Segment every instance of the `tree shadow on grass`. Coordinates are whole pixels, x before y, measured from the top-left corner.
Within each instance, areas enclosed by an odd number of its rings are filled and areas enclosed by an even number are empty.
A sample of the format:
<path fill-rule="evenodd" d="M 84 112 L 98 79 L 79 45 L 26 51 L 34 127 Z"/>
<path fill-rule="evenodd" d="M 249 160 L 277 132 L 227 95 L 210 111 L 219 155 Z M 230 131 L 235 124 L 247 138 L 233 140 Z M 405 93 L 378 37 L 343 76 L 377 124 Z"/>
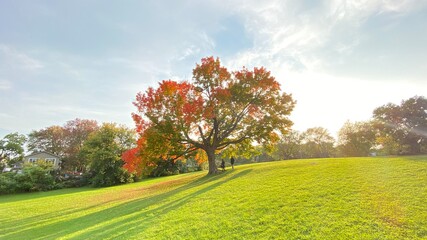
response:
<path fill-rule="evenodd" d="M 0 224 L 1 228 L 0 234 L 0 238 L 6 235 L 13 233 L 24 232 L 25 230 L 32 229 L 54 222 L 58 219 L 63 219 L 65 216 L 80 212 L 93 211 L 92 209 L 97 208 L 101 205 L 107 204 L 122 200 L 127 196 L 115 198 L 105 201 L 105 199 L 101 202 L 91 201 L 91 203 L 80 207 L 76 206 L 40 214 L 32 214 L 32 216 L 20 219 L 18 224 L 16 219 L 7 217 L 16 213 L 12 212 L 8 213 L 8 207 L 5 205 L 2 206 L 0 201 L 0 209 L 4 213 L 0 218 Z M 67 189 L 66 193 L 62 194 L 55 191 L 34 193 L 30 194 L 28 193 L 16 194 L 10 197 L 15 198 L 10 201 L 3 201 L 9 203 L 20 201 L 24 203 L 29 201 L 40 199 L 36 201 L 44 201 L 39 198 L 53 197 L 55 201 L 62 201 L 55 197 L 71 194 L 75 195 L 97 190 L 102 190 L 98 195 L 92 196 L 88 196 L 88 199 L 92 199 L 97 197 L 101 198 L 105 195 L 111 195 L 115 188 L 121 186 L 111 186 L 113 187 L 97 188 L 99 189 L 87 187 L 83 189 L 79 188 L 73 189 Z M 139 192 L 147 190 L 160 184 L 154 181 L 151 185 L 149 181 L 147 186 L 137 187 L 130 188 L 135 192 Z M 32 202 L 28 202 L 31 207 Z M 125 190 L 121 189 L 121 191 L 128 192 Z M 164 178 L 162 182 L 167 181 Z M 177 184 L 174 181 L 172 184 Z M 53 200 L 47 200 L 48 202 Z M 68 206 L 67 202 L 65 206 Z M 187 177 L 186 175 L 183 179 Z M 158 180 L 162 178 L 157 178 Z M 36 209 L 35 213 L 37 213 Z"/>
<path fill-rule="evenodd" d="M 103 190 L 114 188 L 122 186 L 123 185 L 118 185 L 106 187 L 93 187 L 89 185 L 85 186 L 72 188 L 66 188 L 54 190 L 35 192 L 21 192 L 17 193 L 7 194 L 0 195 L 0 204 L 5 203 L 11 203 L 21 201 L 25 201 L 32 200 L 49 197 L 55 197 L 65 195 L 76 194 L 80 194 L 84 192 L 99 191 L 100 189 Z M 155 184 L 155 182 L 151 183 L 150 182 L 158 179 L 167 178 L 168 176 L 164 177 L 148 178 L 131 184 L 136 184 L 145 182 L 148 184 Z M 196 171 L 192 173 L 187 173 L 186 175 L 197 173 Z"/>
<path fill-rule="evenodd" d="M 54 190 L 43 192 L 28 192 L 16 193 L 12 194 L 0 195 L 0 204 L 3 203 L 11 203 L 21 201 L 33 200 L 36 199 L 49 197 L 62 195 L 75 194 L 85 192 L 94 191 L 98 189 L 91 187 L 84 186 L 86 187 L 73 188 L 69 188 Z"/>
<path fill-rule="evenodd" d="M 204 176 L 185 185 L 157 195 L 141 199 L 134 200 L 109 208 L 80 217 L 67 220 L 57 221 L 53 223 L 26 229 L 22 231 L 7 233 L 2 237 L 12 238 L 10 239 L 23 238 L 30 235 L 32 239 L 46 239 L 64 237 L 84 239 L 97 239 L 127 236 L 126 233 L 137 228 L 138 232 L 142 232 L 149 227 L 151 222 L 173 210 L 177 209 L 184 205 L 188 200 L 212 190 L 232 180 L 243 176 L 249 173 L 252 169 L 248 169 L 235 174 L 231 171 L 211 176 Z M 194 191 L 195 188 L 201 188 Z M 175 199 L 178 195 L 182 195 Z M 154 206 L 155 208 L 149 209 Z"/>
<path fill-rule="evenodd" d="M 416 156 L 406 156 L 405 159 L 413 161 L 416 161 L 427 162 L 427 155 L 418 155 Z"/>
<path fill-rule="evenodd" d="M 154 209 L 147 211 L 142 214 L 137 214 L 134 218 L 130 217 L 120 221 L 112 223 L 108 226 L 103 226 L 102 229 L 98 228 L 78 236 L 86 239 L 91 237 L 98 238 L 119 238 L 128 236 L 128 232 L 137 228 L 139 233 L 150 227 L 150 222 L 165 215 L 171 211 L 178 209 L 184 205 L 193 198 L 199 196 L 216 188 L 232 180 L 244 176 L 253 170 L 249 169 L 240 172 L 228 178 L 223 179 L 193 192 L 185 195 L 177 199 L 168 202 Z M 201 178 L 195 182 L 196 186 L 191 186 L 186 190 L 193 188 L 211 181 L 214 179 L 223 178 L 231 173 L 223 173 L 223 175 L 212 177 Z M 140 205 L 140 199 L 130 204 Z M 168 198 L 180 192 L 176 192 L 166 198 Z M 127 207 L 125 203 L 124 206 L 118 206 L 118 208 Z"/>
<path fill-rule="evenodd" d="M 15 213 L 7 213 L 8 207 L 2 207 L 0 202 L 0 211 L 4 211 L 4 216 L 0 217 L 0 227 L 1 225 L 0 237 L 14 233 L 23 232 L 28 229 L 33 229 L 45 225 L 47 225 L 51 222 L 55 222 L 56 219 L 63 219 L 65 216 L 80 212 L 89 211 L 94 211 L 90 209 L 99 207 L 100 205 L 107 204 L 126 199 L 126 196 L 122 195 L 101 203 L 93 202 L 91 204 L 80 207 L 77 206 L 35 215 L 20 219 L 18 224 L 16 219 L 7 217 Z M 106 194 L 111 195 L 111 192 L 114 192 L 114 188 L 120 187 L 120 185 L 116 186 L 101 188 L 93 188 L 89 187 L 69 189 L 64 189 L 56 191 L 33 193 L 26 193 L 11 195 L 12 200 L 3 201 L 6 203 L 11 203 L 19 201 L 29 201 L 40 198 L 51 197 L 55 198 L 55 201 L 59 201 L 54 197 L 70 194 L 74 195 L 92 191 L 103 190 L 96 196 L 101 197 Z M 161 178 L 154 178 L 141 182 L 146 182 L 146 185 L 141 186 L 129 187 L 134 192 L 140 192 L 148 190 L 164 183 L 168 183 L 172 182 L 173 185 L 182 185 L 177 181 L 161 177 Z M 197 177 L 197 181 L 206 179 L 190 175 L 189 175 L 179 179 L 184 179 Z M 65 193 L 58 193 L 58 191 L 65 191 Z M 127 190 L 120 189 L 121 191 L 128 192 Z M 87 196 L 91 198 L 95 196 Z"/>

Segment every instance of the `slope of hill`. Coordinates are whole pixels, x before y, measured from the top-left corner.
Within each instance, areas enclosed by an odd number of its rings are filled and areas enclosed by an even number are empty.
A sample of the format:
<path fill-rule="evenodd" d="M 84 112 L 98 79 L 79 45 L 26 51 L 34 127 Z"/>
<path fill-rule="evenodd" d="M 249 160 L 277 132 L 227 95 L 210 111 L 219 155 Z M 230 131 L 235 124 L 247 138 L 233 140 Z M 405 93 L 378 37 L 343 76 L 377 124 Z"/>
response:
<path fill-rule="evenodd" d="M 49 192 L 0 196 L 0 238 L 9 239 L 164 239 L 366 239 L 427 239 L 427 157 L 413 157 L 316 159 L 285 161 L 237 166 L 235 170 L 228 169 L 225 173 L 214 176 L 205 176 L 205 172 L 153 179 L 137 183 L 102 189 L 85 188 L 60 190 Z"/>

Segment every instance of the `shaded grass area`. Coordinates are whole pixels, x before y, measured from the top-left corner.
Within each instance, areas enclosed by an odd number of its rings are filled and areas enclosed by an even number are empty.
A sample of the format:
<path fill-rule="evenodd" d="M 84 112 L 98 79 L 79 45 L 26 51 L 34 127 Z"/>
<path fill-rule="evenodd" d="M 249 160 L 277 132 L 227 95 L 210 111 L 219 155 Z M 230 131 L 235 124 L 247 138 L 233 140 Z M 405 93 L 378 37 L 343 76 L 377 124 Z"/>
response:
<path fill-rule="evenodd" d="M 229 169 L 224 173 L 213 176 L 205 176 L 206 172 L 155 179 L 137 183 L 102 189 L 84 188 L 63 190 L 41 193 L 0 196 L 0 238 L 5 239 L 217 239 L 374 239 L 427 239 L 427 157 L 319 159 L 285 161 L 239 166 L 234 170 Z"/>

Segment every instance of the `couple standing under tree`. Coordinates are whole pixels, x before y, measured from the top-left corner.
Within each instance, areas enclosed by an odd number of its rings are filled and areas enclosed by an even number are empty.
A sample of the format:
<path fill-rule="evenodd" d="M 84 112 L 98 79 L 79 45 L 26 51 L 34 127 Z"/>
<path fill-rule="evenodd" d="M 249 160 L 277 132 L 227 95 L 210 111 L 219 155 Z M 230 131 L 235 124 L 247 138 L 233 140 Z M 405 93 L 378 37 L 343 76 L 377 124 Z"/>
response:
<path fill-rule="evenodd" d="M 234 165 L 235 161 L 234 157 L 231 157 L 230 160 L 231 165 L 233 170 L 234 170 Z M 220 168 L 221 167 L 224 172 L 225 170 L 225 162 L 223 158 L 221 164 Z"/>

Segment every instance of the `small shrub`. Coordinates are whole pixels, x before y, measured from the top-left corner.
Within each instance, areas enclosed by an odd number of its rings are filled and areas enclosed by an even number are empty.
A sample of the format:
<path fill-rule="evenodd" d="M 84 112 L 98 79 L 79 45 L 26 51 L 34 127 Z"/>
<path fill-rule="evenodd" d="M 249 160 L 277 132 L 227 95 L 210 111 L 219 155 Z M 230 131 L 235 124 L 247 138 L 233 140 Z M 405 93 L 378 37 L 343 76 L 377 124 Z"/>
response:
<path fill-rule="evenodd" d="M 41 167 L 37 166 L 30 165 L 26 166 L 22 169 L 22 173 L 6 173 L 0 174 L 0 194 L 14 193 L 21 192 L 45 191 L 55 189 L 59 187 L 55 182 L 53 177 L 50 173 L 49 169 L 45 169 Z"/>
<path fill-rule="evenodd" d="M 70 188 L 81 187 L 89 185 L 89 176 L 86 174 L 82 174 L 84 175 L 68 175 L 66 178 L 62 177 L 57 180 L 58 184 L 61 184 L 63 188 Z"/>
<path fill-rule="evenodd" d="M 33 183 L 28 173 L 24 173 L 24 170 L 23 172 L 15 175 L 14 180 L 15 180 L 17 185 L 16 190 L 16 192 L 30 192 L 33 187 Z"/>
<path fill-rule="evenodd" d="M 112 168 L 104 169 L 100 171 L 92 172 L 92 173 L 89 177 L 89 181 L 92 186 L 97 187 L 104 187 L 116 185 L 126 183 L 134 182 L 135 177 L 134 176 L 134 175 L 130 173 L 126 170 L 120 167 L 116 168 Z"/>
<path fill-rule="evenodd" d="M 27 167 L 23 169 L 23 175 L 28 175 L 29 179 L 32 184 L 32 188 L 31 186 L 30 191 L 45 191 L 54 189 L 55 184 L 53 176 L 50 174 L 49 169 L 45 169 L 41 167 L 37 166 L 30 166 L 32 167 Z"/>
<path fill-rule="evenodd" d="M 14 178 L 15 173 L 2 173 L 4 174 L 0 174 L 0 194 L 4 194 L 13 193 L 16 191 L 17 185 L 16 181 Z"/>

